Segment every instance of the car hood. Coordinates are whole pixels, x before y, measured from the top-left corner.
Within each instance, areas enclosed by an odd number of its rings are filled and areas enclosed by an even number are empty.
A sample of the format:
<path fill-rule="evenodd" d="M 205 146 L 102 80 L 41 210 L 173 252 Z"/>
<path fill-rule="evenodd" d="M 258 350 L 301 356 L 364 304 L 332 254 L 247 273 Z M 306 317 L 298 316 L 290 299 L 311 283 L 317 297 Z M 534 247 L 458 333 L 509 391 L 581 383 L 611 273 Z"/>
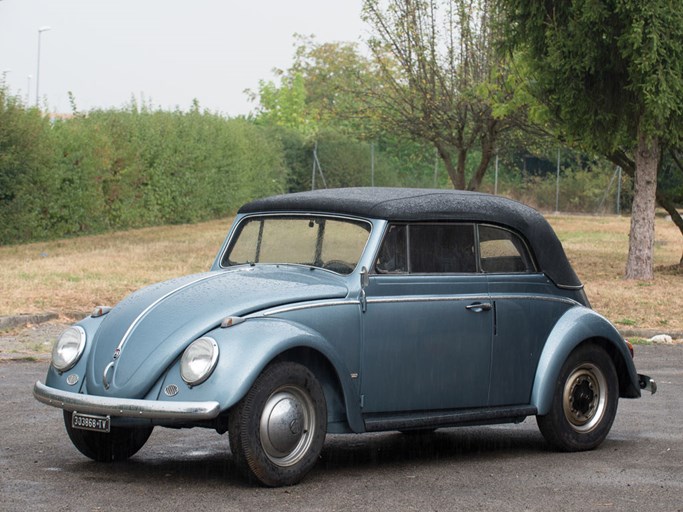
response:
<path fill-rule="evenodd" d="M 133 398 L 142 398 L 173 361 L 179 356 L 189 343 L 220 324 L 223 318 L 233 315 L 237 316 L 280 305 L 305 301 L 345 297 L 348 291 L 343 279 L 329 272 L 310 270 L 304 267 L 256 266 L 197 274 L 167 281 L 146 287 L 128 296 L 107 314 L 94 336 L 88 361 L 87 388 L 89 394 Z M 105 369 L 108 389 L 104 384 Z"/>

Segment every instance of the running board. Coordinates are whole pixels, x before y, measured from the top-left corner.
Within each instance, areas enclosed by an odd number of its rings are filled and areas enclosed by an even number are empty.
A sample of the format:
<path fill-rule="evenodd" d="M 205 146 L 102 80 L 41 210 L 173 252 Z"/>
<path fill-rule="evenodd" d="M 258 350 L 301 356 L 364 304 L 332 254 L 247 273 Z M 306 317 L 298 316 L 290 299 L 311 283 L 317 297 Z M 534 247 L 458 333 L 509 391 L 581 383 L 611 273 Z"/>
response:
<path fill-rule="evenodd" d="M 394 430 L 403 430 L 489 424 L 504 423 L 518 423 L 524 420 L 527 416 L 536 415 L 538 411 L 534 406 L 519 406 L 451 410 L 371 414 L 364 416 L 365 427 L 367 432 L 372 432 Z"/>

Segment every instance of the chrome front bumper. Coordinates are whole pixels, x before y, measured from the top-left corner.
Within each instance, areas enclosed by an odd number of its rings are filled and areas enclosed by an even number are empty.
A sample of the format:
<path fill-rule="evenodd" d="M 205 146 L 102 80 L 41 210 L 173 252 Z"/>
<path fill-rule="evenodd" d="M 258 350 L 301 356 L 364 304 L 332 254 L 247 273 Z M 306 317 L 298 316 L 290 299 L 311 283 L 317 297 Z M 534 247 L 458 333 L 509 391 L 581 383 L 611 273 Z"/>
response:
<path fill-rule="evenodd" d="M 196 402 L 177 402 L 135 399 L 116 398 L 87 395 L 59 390 L 46 386 L 39 381 L 34 385 L 33 394 L 37 400 L 48 405 L 66 410 L 92 414 L 107 415 L 114 417 L 185 420 L 209 420 L 217 417 L 220 411 L 219 403 L 214 401 Z"/>

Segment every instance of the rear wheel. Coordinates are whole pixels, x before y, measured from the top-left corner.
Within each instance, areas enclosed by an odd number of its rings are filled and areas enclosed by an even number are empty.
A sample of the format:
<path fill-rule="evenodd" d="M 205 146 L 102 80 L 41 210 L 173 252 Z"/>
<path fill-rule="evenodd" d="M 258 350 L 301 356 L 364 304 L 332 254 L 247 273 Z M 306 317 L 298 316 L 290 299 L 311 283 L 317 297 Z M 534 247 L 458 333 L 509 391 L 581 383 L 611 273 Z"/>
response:
<path fill-rule="evenodd" d="M 105 433 L 73 428 L 72 423 L 72 413 L 64 410 L 64 422 L 69 437 L 76 448 L 84 455 L 96 461 L 103 462 L 110 462 L 124 460 L 132 456 L 142 448 L 152 433 L 154 427 L 138 427 L 134 428 L 112 427 L 110 433 Z"/>
<path fill-rule="evenodd" d="M 323 390 L 315 377 L 305 366 L 291 362 L 280 362 L 268 366 L 258 378 L 247 394 L 231 411 L 229 419 L 229 436 L 231 448 L 235 462 L 248 476 L 264 485 L 273 487 L 297 484 L 315 465 L 322 449 L 326 433 L 327 411 Z"/>
<path fill-rule="evenodd" d="M 566 360 L 556 382 L 551 409 L 547 415 L 537 417 L 537 422 L 541 432 L 547 441 L 554 447 L 563 451 L 579 451 L 593 449 L 603 442 L 610 430 L 616 414 L 618 401 L 618 379 L 612 360 L 603 349 L 595 345 L 584 345 L 574 350 Z"/>

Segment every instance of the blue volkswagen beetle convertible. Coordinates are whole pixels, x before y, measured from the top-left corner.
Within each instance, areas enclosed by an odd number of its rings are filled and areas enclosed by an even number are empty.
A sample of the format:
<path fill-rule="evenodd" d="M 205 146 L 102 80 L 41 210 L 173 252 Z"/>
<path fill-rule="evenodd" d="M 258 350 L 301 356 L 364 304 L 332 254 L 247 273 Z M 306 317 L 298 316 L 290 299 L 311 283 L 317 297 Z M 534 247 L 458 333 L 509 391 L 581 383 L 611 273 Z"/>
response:
<path fill-rule="evenodd" d="M 228 435 L 234 462 L 251 479 L 268 486 L 291 485 L 301 480 L 320 457 L 326 433 L 361 433 L 392 430 L 411 432 L 463 425 L 517 423 L 532 415 L 549 445 L 564 451 L 591 450 L 605 439 L 616 415 L 618 398 L 638 398 L 644 388 L 654 393 L 655 381 L 635 371 L 631 347 L 605 318 L 593 311 L 555 233 L 539 213 L 519 203 L 486 194 L 437 190 L 361 188 L 316 191 L 269 197 L 242 206 L 209 272 L 157 283 L 132 294 L 114 307 L 99 307 L 90 316 L 66 330 L 56 342 L 45 383 L 36 382 L 33 393 L 39 401 L 63 409 L 66 431 L 78 451 L 99 462 L 130 458 L 145 444 L 154 427 L 206 427 Z"/>

